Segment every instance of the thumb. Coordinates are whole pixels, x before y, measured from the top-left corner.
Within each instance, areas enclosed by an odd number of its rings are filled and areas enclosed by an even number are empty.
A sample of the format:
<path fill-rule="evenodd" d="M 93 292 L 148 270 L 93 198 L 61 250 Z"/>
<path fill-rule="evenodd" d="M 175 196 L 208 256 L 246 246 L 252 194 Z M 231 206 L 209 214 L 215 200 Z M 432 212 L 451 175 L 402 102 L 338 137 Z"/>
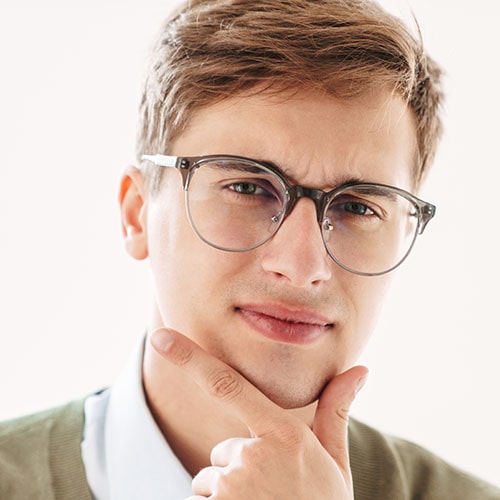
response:
<path fill-rule="evenodd" d="M 354 398 L 364 384 L 368 375 L 368 368 L 361 366 L 355 366 L 333 378 L 324 389 L 319 399 L 313 423 L 313 432 L 325 448 L 345 474 L 350 474 L 347 440 L 349 410 Z"/>

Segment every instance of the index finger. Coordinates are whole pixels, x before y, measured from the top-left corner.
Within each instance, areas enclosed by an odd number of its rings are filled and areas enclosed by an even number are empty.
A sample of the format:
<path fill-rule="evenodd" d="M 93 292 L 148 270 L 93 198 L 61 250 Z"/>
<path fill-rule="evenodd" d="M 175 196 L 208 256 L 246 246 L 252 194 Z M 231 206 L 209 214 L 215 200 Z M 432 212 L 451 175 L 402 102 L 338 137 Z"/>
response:
<path fill-rule="evenodd" d="M 270 400 L 243 376 L 225 363 L 205 351 L 197 344 L 178 332 L 167 329 L 160 329 L 152 333 L 150 342 L 159 354 L 185 371 L 197 384 L 201 389 L 243 422 L 254 436 L 263 436 L 276 430 L 277 422 L 289 421 L 290 416 L 281 408 Z"/>

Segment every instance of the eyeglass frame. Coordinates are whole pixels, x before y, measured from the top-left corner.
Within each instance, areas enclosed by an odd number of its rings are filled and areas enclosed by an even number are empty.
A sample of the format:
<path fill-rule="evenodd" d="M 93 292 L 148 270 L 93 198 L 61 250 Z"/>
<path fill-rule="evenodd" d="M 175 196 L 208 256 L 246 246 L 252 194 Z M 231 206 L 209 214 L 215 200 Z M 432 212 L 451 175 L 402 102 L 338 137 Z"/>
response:
<path fill-rule="evenodd" d="M 189 183 L 194 171 L 205 162 L 220 160 L 243 161 L 248 164 L 253 164 L 257 167 L 267 169 L 277 176 L 286 188 L 283 212 L 276 228 L 269 236 L 261 242 L 248 248 L 240 249 L 228 249 L 214 244 L 207 240 L 199 233 L 190 217 L 190 222 L 197 235 L 207 244 L 224 251 L 235 252 L 249 251 L 259 247 L 271 239 L 279 230 L 283 222 L 293 209 L 298 200 L 302 198 L 309 198 L 315 203 L 317 221 L 320 227 L 323 242 L 328 254 L 337 265 L 351 273 L 363 276 L 378 276 L 389 273 L 401 265 L 409 255 L 415 243 L 417 236 L 422 233 L 429 222 L 436 214 L 436 206 L 419 198 L 413 194 L 401 188 L 381 183 L 363 182 L 350 182 L 342 184 L 329 191 L 298 185 L 290 184 L 288 180 L 279 169 L 270 163 L 236 155 L 220 155 L 216 154 L 197 156 L 174 156 L 158 154 L 153 155 L 143 154 L 140 159 L 150 161 L 159 167 L 174 168 L 181 173 L 183 189 L 188 194 Z M 323 237 L 322 226 L 325 220 L 326 207 L 337 194 L 350 187 L 365 188 L 378 188 L 387 189 L 403 197 L 415 207 L 418 223 L 410 246 L 398 263 L 384 271 L 374 273 L 357 271 L 345 265 L 336 258 Z"/>

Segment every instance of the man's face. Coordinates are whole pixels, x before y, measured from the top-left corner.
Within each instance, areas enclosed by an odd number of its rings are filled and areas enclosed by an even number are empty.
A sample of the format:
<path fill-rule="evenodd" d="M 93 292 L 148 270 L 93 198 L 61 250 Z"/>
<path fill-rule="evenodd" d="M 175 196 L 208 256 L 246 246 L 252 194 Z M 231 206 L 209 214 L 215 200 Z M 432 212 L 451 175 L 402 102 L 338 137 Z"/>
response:
<path fill-rule="evenodd" d="M 185 210 L 180 174 L 171 169 L 159 193 L 147 198 L 147 252 L 150 258 L 156 291 L 156 310 L 152 328 L 164 326 L 176 329 L 240 372 L 270 398 L 285 408 L 301 407 L 315 400 L 328 380 L 353 365 L 367 342 L 373 329 L 390 277 L 361 277 L 343 270 L 329 257 L 323 243 L 312 199 L 301 199 L 273 238 L 258 249 L 239 253 L 218 250 L 201 241 L 191 228 Z M 196 112 L 183 132 L 175 140 L 168 154 L 182 156 L 217 154 L 238 155 L 273 163 L 283 170 L 292 183 L 329 191 L 352 178 L 411 189 L 411 167 L 415 149 L 415 129 L 411 115 L 402 101 L 384 92 L 349 101 L 304 91 L 293 96 L 260 94 L 250 97 L 229 99 Z"/>

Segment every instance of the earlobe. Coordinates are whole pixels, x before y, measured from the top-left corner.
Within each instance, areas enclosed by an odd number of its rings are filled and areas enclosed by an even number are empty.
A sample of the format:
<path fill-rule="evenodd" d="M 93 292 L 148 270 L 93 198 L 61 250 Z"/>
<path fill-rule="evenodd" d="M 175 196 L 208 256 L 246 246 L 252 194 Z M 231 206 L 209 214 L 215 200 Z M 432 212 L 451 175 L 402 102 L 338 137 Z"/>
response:
<path fill-rule="evenodd" d="M 130 167 L 125 172 L 121 180 L 120 186 L 119 199 L 121 215 L 122 232 L 127 252 L 133 257 L 138 260 L 145 259 L 148 255 L 147 235 L 146 196 L 145 182 L 143 174 L 137 169 Z"/>

